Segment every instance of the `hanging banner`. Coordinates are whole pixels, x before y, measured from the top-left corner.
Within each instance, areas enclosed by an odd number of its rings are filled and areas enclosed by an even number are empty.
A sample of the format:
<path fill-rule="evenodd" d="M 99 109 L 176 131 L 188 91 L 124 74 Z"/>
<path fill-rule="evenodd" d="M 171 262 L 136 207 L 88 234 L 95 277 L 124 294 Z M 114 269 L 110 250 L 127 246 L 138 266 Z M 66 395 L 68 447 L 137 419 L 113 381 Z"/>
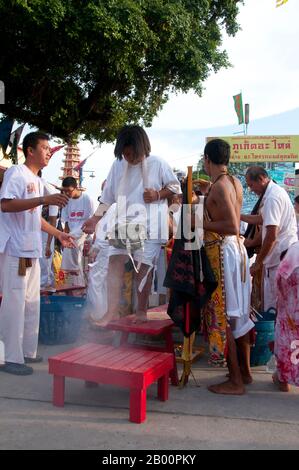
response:
<path fill-rule="evenodd" d="M 206 142 L 216 138 L 220 138 L 228 142 L 231 148 L 231 155 L 230 162 L 236 162 L 248 163 L 255 162 L 299 162 L 299 135 L 264 136 L 245 136 L 206 137 Z"/>
<path fill-rule="evenodd" d="M 238 122 L 239 124 L 244 123 L 243 102 L 242 104 L 242 93 L 238 93 L 240 94 L 233 96 L 235 110 L 237 114 L 238 118 Z"/>

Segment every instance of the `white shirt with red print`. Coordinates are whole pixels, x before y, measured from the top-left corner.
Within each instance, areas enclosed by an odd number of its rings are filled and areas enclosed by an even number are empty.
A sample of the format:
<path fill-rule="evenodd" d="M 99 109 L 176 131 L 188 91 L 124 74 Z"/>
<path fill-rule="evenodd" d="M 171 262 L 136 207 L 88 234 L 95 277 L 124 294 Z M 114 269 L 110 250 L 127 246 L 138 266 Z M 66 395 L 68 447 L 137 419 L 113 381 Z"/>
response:
<path fill-rule="evenodd" d="M 39 206 L 32 209 L 19 212 L 1 212 L 0 247 L 0 253 L 6 253 L 11 256 L 17 257 L 36 258 L 42 257 L 41 213 L 42 207 Z M 28 199 L 44 196 L 44 186 L 42 180 L 31 171 L 25 164 L 21 165 L 14 165 L 5 172 L 0 194 L 0 200 L 5 199 Z"/>
<path fill-rule="evenodd" d="M 84 222 L 93 215 L 94 211 L 93 204 L 91 198 L 85 193 L 81 193 L 80 197 L 75 199 L 70 199 L 67 205 L 62 209 L 61 216 L 62 222 L 67 223 L 71 232 L 81 227 Z"/>

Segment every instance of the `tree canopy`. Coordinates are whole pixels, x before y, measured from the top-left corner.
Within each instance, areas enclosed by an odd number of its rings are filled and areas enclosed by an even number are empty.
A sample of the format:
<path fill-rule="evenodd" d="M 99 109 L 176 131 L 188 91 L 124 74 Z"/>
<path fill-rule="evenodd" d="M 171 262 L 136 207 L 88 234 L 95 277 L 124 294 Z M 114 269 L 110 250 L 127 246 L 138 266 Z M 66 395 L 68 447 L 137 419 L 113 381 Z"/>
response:
<path fill-rule="evenodd" d="M 203 83 L 211 72 L 229 65 L 227 54 L 221 48 L 223 31 L 233 36 L 238 30 L 237 17 L 240 0 L 0 0 L 0 34 L 2 45 L 2 52 L 0 56 L 0 79 L 5 83 L 5 104 L 0 106 L 0 110 L 4 115 L 22 122 L 26 122 L 64 140 L 80 134 L 84 138 L 110 142 L 121 125 L 138 122 L 149 127 L 153 118 L 168 98 L 170 92 L 186 92 L 191 89 L 201 95 Z"/>

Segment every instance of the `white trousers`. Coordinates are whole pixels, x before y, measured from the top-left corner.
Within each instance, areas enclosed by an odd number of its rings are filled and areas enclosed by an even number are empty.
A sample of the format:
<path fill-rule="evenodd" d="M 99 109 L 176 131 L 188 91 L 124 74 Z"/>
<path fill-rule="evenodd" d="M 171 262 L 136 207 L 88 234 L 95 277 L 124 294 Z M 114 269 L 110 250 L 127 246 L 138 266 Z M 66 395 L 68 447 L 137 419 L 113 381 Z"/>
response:
<path fill-rule="evenodd" d="M 94 263 L 89 264 L 87 296 L 85 310 L 86 314 L 92 317 L 92 319 L 97 321 L 102 319 L 107 312 L 108 308 L 107 295 L 107 279 L 109 260 L 109 249 L 110 247 L 108 241 L 103 241 Z"/>
<path fill-rule="evenodd" d="M 54 241 L 54 238 L 53 238 L 50 246 L 52 254 L 49 258 L 45 258 L 45 253 L 48 235 L 47 233 L 42 232 L 42 235 L 46 235 L 45 237 L 43 236 L 42 244 L 43 246 L 43 257 L 39 259 L 41 272 L 41 287 L 52 286 L 54 287 L 55 283 L 55 281 L 53 269 L 52 264 L 53 266 Z"/>
<path fill-rule="evenodd" d="M 19 258 L 3 254 L 2 289 L 3 296 L 0 311 L 0 340 L 3 341 L 5 349 L 5 361 L 24 364 L 24 357 L 36 357 L 38 341 L 40 308 L 40 267 L 38 259 L 32 259 L 32 267 L 27 267 L 25 276 L 19 276 L 18 272 L 19 262 Z"/>
<path fill-rule="evenodd" d="M 166 273 L 166 257 L 165 246 L 161 247 L 161 248 L 157 264 L 157 269 L 156 273 L 157 281 L 157 293 L 166 295 L 167 294 L 167 290 L 163 285 Z"/>
<path fill-rule="evenodd" d="M 245 248 L 242 240 L 238 240 L 236 236 L 226 236 L 224 242 L 223 248 L 224 262 L 224 278 L 226 302 L 226 309 L 234 339 L 238 339 L 248 333 L 255 325 L 250 318 L 250 292 L 251 288 L 249 266 L 249 262 Z M 241 278 L 245 275 L 244 279 Z"/>
<path fill-rule="evenodd" d="M 266 311 L 270 308 L 275 308 L 276 310 L 277 295 L 276 280 L 276 276 L 277 270 L 279 265 L 270 268 L 268 268 L 264 266 L 264 273 L 263 284 L 264 292 L 263 296 L 264 300 L 264 311 Z"/>
<path fill-rule="evenodd" d="M 61 270 L 65 271 L 69 273 L 69 280 L 71 280 L 71 285 L 85 285 L 85 280 L 83 268 L 83 253 L 84 245 L 87 235 L 83 234 L 81 237 L 75 240 L 76 247 L 72 248 L 64 248 L 62 256 Z"/>
<path fill-rule="evenodd" d="M 0 253 L 0 291 L 2 294 L 2 284 L 3 270 L 4 254 L 2 253 Z"/>

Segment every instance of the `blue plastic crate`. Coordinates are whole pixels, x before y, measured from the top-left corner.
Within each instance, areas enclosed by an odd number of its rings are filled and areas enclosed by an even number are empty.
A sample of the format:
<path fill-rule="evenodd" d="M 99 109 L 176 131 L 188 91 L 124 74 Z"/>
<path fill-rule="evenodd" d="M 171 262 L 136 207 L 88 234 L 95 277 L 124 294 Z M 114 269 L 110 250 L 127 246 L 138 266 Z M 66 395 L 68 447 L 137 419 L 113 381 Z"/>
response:
<path fill-rule="evenodd" d="M 39 341 L 43 344 L 51 345 L 64 344 L 74 343 L 78 338 L 82 321 L 83 310 L 85 303 L 85 299 L 80 297 L 62 296 L 51 296 L 47 297 L 41 297 L 40 318 Z"/>
<path fill-rule="evenodd" d="M 270 309 L 265 312 L 261 312 L 262 318 L 258 320 L 255 324 L 256 337 L 255 341 L 255 345 L 251 348 L 250 359 L 250 366 L 257 366 L 266 365 L 270 359 L 273 353 L 271 351 L 268 344 L 274 341 L 275 331 L 275 323 L 276 313 L 275 309 Z"/>

